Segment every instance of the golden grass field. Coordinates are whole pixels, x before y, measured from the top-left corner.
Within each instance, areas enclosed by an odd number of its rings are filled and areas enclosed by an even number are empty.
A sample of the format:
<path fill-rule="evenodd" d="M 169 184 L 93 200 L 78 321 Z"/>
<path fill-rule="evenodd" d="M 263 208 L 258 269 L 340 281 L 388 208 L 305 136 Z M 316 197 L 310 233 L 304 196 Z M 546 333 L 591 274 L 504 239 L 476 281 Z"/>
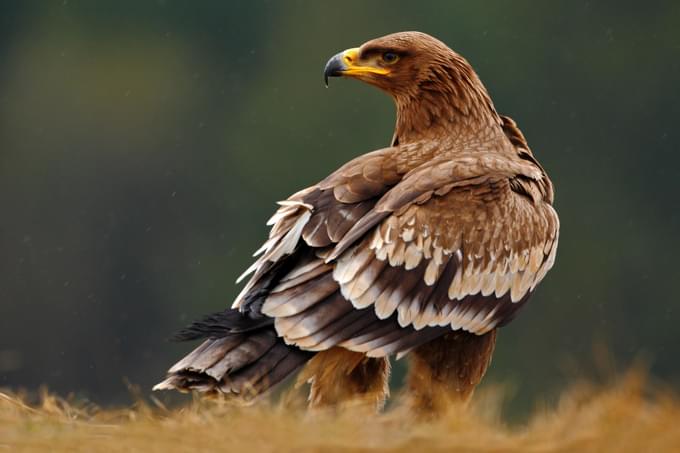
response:
<path fill-rule="evenodd" d="M 521 426 L 508 426 L 502 419 L 500 394 L 493 390 L 481 391 L 467 409 L 452 407 L 446 414 L 429 421 L 417 421 L 398 403 L 384 414 L 374 415 L 351 409 L 336 413 L 305 412 L 298 398 L 286 396 L 277 403 L 262 403 L 249 407 L 240 407 L 222 402 L 195 402 L 179 409 L 167 410 L 159 403 L 155 406 L 138 404 L 131 408 L 118 410 L 102 410 L 86 405 L 78 405 L 47 394 L 42 395 L 42 403 L 30 407 L 15 395 L 0 392 L 0 451 L 103 452 L 233 451 L 250 453 L 287 451 L 304 452 L 367 451 L 390 452 L 454 451 L 475 452 L 680 452 L 680 401 L 668 392 L 651 391 L 640 373 L 630 373 L 610 385 L 598 387 L 578 383 L 563 393 L 555 407 L 537 410 Z"/>

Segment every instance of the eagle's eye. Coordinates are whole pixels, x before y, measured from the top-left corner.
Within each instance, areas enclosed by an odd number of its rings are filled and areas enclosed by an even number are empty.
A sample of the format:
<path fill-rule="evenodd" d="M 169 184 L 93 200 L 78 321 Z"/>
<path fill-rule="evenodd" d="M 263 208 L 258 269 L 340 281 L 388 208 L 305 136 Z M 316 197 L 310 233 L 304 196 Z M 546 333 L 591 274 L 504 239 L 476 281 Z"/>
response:
<path fill-rule="evenodd" d="M 398 61 L 399 57 L 396 53 L 392 52 L 386 52 L 382 54 L 382 59 L 385 63 L 390 64 L 392 64 Z"/>

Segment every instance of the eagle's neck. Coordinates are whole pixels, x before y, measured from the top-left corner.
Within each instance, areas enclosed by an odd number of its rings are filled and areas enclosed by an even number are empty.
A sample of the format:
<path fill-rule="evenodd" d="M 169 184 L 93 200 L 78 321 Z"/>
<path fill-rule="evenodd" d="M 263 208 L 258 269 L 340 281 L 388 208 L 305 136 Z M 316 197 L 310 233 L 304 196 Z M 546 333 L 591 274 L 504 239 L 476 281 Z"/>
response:
<path fill-rule="evenodd" d="M 397 109 L 397 118 L 394 139 L 397 144 L 406 144 L 421 141 L 425 139 L 435 139 L 450 144 L 489 142 L 503 139 L 502 123 L 485 88 L 471 68 L 463 71 L 459 68 L 449 69 L 434 71 L 424 79 L 415 84 L 413 89 L 394 96 Z"/>

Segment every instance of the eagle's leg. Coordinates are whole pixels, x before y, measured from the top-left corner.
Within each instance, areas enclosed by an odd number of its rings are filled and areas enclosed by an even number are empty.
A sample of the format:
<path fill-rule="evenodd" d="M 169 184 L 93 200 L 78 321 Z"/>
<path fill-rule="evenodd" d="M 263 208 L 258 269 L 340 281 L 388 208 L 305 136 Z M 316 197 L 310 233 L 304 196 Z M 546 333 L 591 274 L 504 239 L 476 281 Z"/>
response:
<path fill-rule="evenodd" d="M 408 398 L 414 410 L 427 413 L 440 411 L 450 402 L 467 403 L 484 375 L 491 360 L 496 340 L 496 330 L 480 336 L 462 331 L 452 332 L 419 347 L 410 352 L 410 366 L 407 384 L 409 393 Z"/>
<path fill-rule="evenodd" d="M 299 378 L 298 383 L 307 382 L 311 384 L 309 399 L 310 408 L 349 406 L 361 406 L 373 410 L 380 410 L 384 405 L 386 399 L 389 395 L 389 384 L 390 364 L 388 358 L 368 358 L 363 354 L 337 347 L 332 349 L 318 353 L 308 363 Z"/>

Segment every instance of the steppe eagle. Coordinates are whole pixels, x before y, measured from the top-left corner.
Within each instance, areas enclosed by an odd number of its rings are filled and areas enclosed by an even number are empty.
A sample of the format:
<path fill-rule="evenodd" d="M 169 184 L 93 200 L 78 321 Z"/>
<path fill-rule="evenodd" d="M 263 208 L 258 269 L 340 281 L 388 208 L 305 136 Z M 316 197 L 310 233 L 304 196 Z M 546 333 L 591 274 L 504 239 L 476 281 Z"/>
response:
<path fill-rule="evenodd" d="M 310 402 L 312 406 L 337 404 L 348 398 L 362 398 L 380 408 L 388 394 L 389 357 L 407 355 L 411 359 L 407 390 L 417 406 L 433 408 L 441 391 L 467 401 L 490 363 L 498 328 L 508 323 L 524 305 L 554 263 L 558 241 L 559 220 L 553 205 L 553 186 L 513 119 L 498 114 L 488 93 L 469 63 L 439 40 L 420 32 L 402 32 L 375 39 L 337 54 L 327 62 L 324 77 L 353 77 L 387 92 L 396 102 L 397 118 L 391 145 L 355 158 L 323 180 L 283 201 L 269 222 L 271 230 L 257 260 L 241 277 L 251 276 L 231 308 L 199 320 L 179 333 L 180 340 L 205 339 L 201 345 L 171 368 L 166 379 L 154 389 L 172 389 L 252 396 L 262 393 L 306 364 L 300 378 L 311 384 Z"/>

